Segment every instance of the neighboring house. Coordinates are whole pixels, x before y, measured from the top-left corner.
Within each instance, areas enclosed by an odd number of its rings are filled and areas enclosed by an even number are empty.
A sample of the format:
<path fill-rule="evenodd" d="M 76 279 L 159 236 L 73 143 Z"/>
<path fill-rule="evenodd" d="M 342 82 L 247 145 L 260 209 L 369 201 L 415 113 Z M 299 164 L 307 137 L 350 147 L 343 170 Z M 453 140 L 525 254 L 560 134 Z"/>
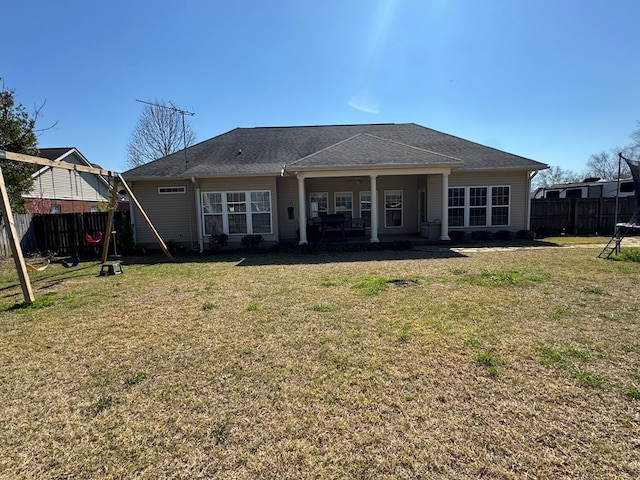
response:
<path fill-rule="evenodd" d="M 607 180 L 596 178 L 591 178 L 580 182 L 560 184 L 556 184 L 551 186 L 538 188 L 532 197 L 536 199 L 557 198 L 605 198 L 631 196 L 635 195 L 635 188 L 633 178 L 620 179 L 618 191 L 618 180 Z"/>
<path fill-rule="evenodd" d="M 34 183 L 33 190 L 24 196 L 27 200 L 26 207 L 27 213 L 66 213 L 95 212 L 99 211 L 99 205 L 108 203 L 110 186 L 108 180 L 101 176 L 89 173 L 51 167 L 42 167 L 32 175 Z M 96 166 L 91 163 L 74 147 L 67 148 L 41 148 L 39 156 L 55 162 L 61 161 L 84 166 Z"/>
<path fill-rule="evenodd" d="M 414 124 L 377 124 L 288 127 L 238 128 L 168 156 L 127 171 L 123 175 L 162 238 L 186 246 L 207 248 L 211 234 L 226 233 L 230 242 L 240 242 L 245 235 L 259 234 L 268 242 L 309 242 L 307 224 L 327 214 L 342 214 L 347 220 L 366 224 L 366 237 L 373 243 L 397 235 L 421 234 L 432 239 L 448 240 L 450 230 L 519 231 L 529 229 L 531 174 L 547 165 Z M 156 243 L 152 233 L 133 213 L 135 238 L 138 244 L 150 246 Z"/>

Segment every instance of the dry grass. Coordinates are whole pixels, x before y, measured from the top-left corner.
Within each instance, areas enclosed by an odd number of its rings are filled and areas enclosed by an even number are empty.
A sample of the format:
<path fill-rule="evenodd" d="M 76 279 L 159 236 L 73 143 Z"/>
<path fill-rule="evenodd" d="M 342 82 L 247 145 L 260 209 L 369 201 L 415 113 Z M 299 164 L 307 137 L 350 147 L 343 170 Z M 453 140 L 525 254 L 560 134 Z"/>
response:
<path fill-rule="evenodd" d="M 439 250 L 403 252 L 222 256 L 190 262 L 125 265 L 125 275 L 99 278 L 95 262 L 70 271 L 55 265 L 32 276 L 38 301 L 34 308 L 11 308 L 22 300 L 11 262 L 0 265 L 0 412 L 0 478 L 319 478 L 325 479 L 480 478 L 640 478 L 640 304 L 638 298 L 640 264 L 599 260 L 590 248 L 550 248 L 461 254 Z"/>

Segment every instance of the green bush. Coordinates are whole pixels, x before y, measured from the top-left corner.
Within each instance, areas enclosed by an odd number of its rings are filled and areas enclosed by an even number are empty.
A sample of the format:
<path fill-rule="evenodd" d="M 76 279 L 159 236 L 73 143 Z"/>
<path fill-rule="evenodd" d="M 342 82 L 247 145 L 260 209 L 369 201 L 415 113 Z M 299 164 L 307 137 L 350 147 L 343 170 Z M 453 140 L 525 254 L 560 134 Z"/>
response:
<path fill-rule="evenodd" d="M 472 231 L 471 234 L 471 239 L 475 241 L 486 241 L 491 239 L 491 235 L 489 231 Z"/>
<path fill-rule="evenodd" d="M 517 231 L 516 236 L 518 239 L 525 240 L 532 240 L 534 239 L 534 235 L 532 231 L 528 230 L 521 230 Z"/>
<path fill-rule="evenodd" d="M 449 236 L 452 241 L 460 241 L 464 240 L 465 236 L 465 232 L 460 230 L 453 230 L 448 232 Z"/>
<path fill-rule="evenodd" d="M 262 235 L 247 235 L 242 238 L 241 243 L 242 247 L 248 249 L 255 249 L 260 243 L 264 241 Z"/>
<path fill-rule="evenodd" d="M 213 234 L 210 236 L 209 243 L 210 248 L 217 251 L 227 246 L 228 244 L 228 236 L 224 233 L 217 234 Z"/>

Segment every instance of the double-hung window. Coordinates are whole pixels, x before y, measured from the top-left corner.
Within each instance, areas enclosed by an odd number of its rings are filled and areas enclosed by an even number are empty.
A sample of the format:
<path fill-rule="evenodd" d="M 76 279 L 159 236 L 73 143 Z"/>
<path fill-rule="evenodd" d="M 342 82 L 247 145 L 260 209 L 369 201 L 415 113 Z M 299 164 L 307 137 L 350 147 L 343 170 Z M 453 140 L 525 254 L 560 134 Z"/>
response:
<path fill-rule="evenodd" d="M 312 218 L 327 214 L 328 212 L 328 192 L 310 192 L 310 217 Z"/>
<path fill-rule="evenodd" d="M 385 198 L 385 227 L 402 227 L 403 223 L 402 213 L 403 211 L 403 190 L 387 190 L 384 192 Z"/>
<path fill-rule="evenodd" d="M 487 226 L 487 187 L 469 187 L 469 226 Z"/>
<path fill-rule="evenodd" d="M 335 192 L 334 196 L 335 208 L 335 213 L 342 214 L 344 215 L 347 222 L 350 222 L 353 217 L 353 192 Z"/>
<path fill-rule="evenodd" d="M 497 187 L 492 187 L 491 202 L 491 225 L 497 226 L 500 225 L 509 225 L 510 188 L 509 186 L 499 186 Z"/>
<path fill-rule="evenodd" d="M 205 235 L 219 234 L 224 232 L 224 217 L 223 192 L 215 192 L 211 193 L 202 193 L 202 204 L 204 220 L 204 231 Z"/>
<path fill-rule="evenodd" d="M 371 225 L 371 191 L 360 191 L 360 216 L 367 226 Z"/>
<path fill-rule="evenodd" d="M 510 221 L 510 186 L 476 186 L 472 187 L 450 187 L 448 193 L 449 227 L 487 227 L 508 226 Z"/>
<path fill-rule="evenodd" d="M 448 195 L 449 219 L 449 226 L 452 227 L 465 226 L 465 214 L 466 192 L 466 188 L 455 187 L 457 188 L 449 188 Z"/>
<path fill-rule="evenodd" d="M 237 191 L 235 192 L 207 192 L 202 194 L 202 201 L 204 234 L 209 235 L 221 233 L 226 233 L 230 235 L 267 234 L 272 232 L 271 191 Z"/>

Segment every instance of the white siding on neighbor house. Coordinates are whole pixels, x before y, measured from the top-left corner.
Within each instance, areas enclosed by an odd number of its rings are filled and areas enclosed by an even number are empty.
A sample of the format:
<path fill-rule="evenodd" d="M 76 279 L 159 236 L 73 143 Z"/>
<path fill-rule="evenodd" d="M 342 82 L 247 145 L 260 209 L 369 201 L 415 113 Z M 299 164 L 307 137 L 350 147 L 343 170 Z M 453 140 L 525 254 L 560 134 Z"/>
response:
<path fill-rule="evenodd" d="M 108 201 L 109 193 L 107 185 L 95 174 L 83 172 L 77 172 L 61 168 L 51 168 L 47 167 L 38 174 L 34 180 L 34 187 L 32 191 L 25 195 L 26 198 L 34 198 L 68 200 L 82 200 L 90 202 L 103 202 Z M 74 156 L 70 156 L 64 159 L 66 162 L 80 164 L 76 161 Z"/>
<path fill-rule="evenodd" d="M 155 228 L 165 243 L 171 241 L 190 247 L 196 247 L 198 243 L 197 232 L 197 225 L 195 209 L 195 191 L 192 182 L 183 180 L 177 181 L 147 182 L 133 182 L 129 185 L 131 189 Z M 136 243 L 143 245 L 157 245 L 157 240 L 137 210 L 133 217 L 135 222 L 136 238 Z M 161 194 L 157 191 L 159 187 L 185 187 L 187 193 L 169 194 Z"/>
<path fill-rule="evenodd" d="M 508 226 L 490 227 L 450 227 L 450 229 L 473 230 L 488 230 L 492 231 L 503 230 L 517 231 L 528 228 L 527 223 L 529 203 L 528 190 L 528 173 L 523 171 L 507 172 L 462 172 L 458 173 L 454 171 L 449 177 L 449 187 L 498 186 L 510 186 L 510 222 Z M 438 175 L 431 175 L 428 177 L 427 202 L 428 220 L 440 219 L 442 215 L 442 177 Z"/>

